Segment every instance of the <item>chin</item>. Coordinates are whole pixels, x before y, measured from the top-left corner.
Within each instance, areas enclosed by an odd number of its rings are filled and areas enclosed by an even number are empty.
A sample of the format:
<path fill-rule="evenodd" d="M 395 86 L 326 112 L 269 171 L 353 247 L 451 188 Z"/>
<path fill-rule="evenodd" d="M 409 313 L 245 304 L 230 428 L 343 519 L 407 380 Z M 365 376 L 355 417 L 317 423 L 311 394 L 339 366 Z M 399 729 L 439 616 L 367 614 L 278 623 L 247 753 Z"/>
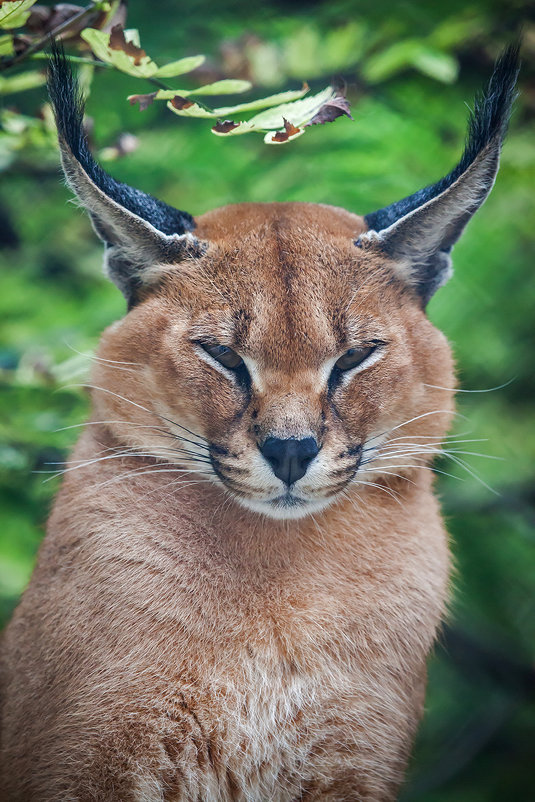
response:
<path fill-rule="evenodd" d="M 325 509 L 335 500 L 335 496 L 329 498 L 315 499 L 303 499 L 289 492 L 274 498 L 263 500 L 235 496 L 238 503 L 247 509 L 261 514 L 269 518 L 280 520 L 292 520 L 301 519 Z"/>

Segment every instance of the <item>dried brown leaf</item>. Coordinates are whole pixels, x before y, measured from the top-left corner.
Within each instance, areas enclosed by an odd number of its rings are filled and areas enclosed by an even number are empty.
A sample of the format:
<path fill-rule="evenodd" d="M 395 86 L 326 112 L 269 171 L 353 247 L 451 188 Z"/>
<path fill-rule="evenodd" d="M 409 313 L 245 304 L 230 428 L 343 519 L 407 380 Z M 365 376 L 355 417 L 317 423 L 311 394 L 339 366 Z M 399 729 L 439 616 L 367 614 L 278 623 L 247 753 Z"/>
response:
<path fill-rule="evenodd" d="M 194 103 L 179 95 L 175 95 L 170 102 L 173 107 L 179 110 L 185 109 L 189 108 L 194 105 Z"/>
<path fill-rule="evenodd" d="M 215 133 L 225 134 L 238 127 L 239 127 L 240 123 L 236 123 L 231 120 L 219 120 L 216 125 L 212 126 L 212 131 Z"/>
<path fill-rule="evenodd" d="M 350 110 L 349 100 L 342 95 L 338 95 L 326 103 L 325 103 L 307 125 L 307 126 L 327 123 L 333 121 L 340 116 L 344 115 L 353 120 Z"/>
<path fill-rule="evenodd" d="M 127 41 L 125 37 L 122 25 L 118 24 L 113 26 L 110 33 L 109 46 L 111 50 L 118 50 L 122 51 L 133 59 L 135 66 L 139 66 L 146 57 L 146 52 L 141 48 L 137 46 L 132 42 Z"/>
<path fill-rule="evenodd" d="M 279 143 L 287 141 L 290 137 L 300 133 L 301 129 L 295 126 L 283 117 L 284 131 L 279 131 L 274 134 L 271 141 Z"/>
<path fill-rule="evenodd" d="M 131 95 L 127 97 L 131 105 L 139 104 L 139 110 L 142 111 L 146 110 L 153 103 L 156 96 L 157 92 L 152 93 Z"/>

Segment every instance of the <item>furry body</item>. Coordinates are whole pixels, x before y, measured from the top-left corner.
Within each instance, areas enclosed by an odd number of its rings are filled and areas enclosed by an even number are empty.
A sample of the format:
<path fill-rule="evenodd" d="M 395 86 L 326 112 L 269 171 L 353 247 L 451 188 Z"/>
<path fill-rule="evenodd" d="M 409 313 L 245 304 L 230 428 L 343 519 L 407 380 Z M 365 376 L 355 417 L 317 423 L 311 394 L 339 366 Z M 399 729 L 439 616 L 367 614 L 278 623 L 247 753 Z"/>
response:
<path fill-rule="evenodd" d="M 426 659 L 445 600 L 448 562 L 446 540 L 427 474 L 403 489 L 403 507 L 378 489 L 367 488 L 358 508 L 349 499 L 319 515 L 316 522 L 261 522 L 254 513 L 216 512 L 223 504 L 218 489 L 185 488 L 171 507 L 162 478 L 146 476 L 111 494 L 87 490 L 88 483 L 104 481 L 117 470 L 108 466 L 67 481 L 60 494 L 34 577 L 9 629 L 7 648 L 16 655 L 5 712 L 6 800 L 137 800 L 388 800 L 396 798 L 413 734 L 422 712 Z M 77 458 L 91 457 L 104 441 L 89 433 L 74 452 Z M 24 655 L 16 654 L 21 644 L 31 644 Z"/>
<path fill-rule="evenodd" d="M 67 474 L 53 513 L 36 572 L 7 632 L 7 695 L 4 716 L 5 762 L 9 800 L 294 800 L 299 799 L 394 800 L 423 703 L 425 663 L 445 602 L 448 570 L 446 540 L 427 468 L 411 471 L 410 481 L 394 477 L 383 487 L 362 486 L 315 516 L 295 521 L 275 521 L 239 507 L 212 483 L 168 487 L 173 474 L 149 472 L 162 464 L 149 458 L 127 457 L 99 462 Z M 198 219 L 198 230 L 218 244 L 218 270 L 233 270 L 230 248 L 240 240 L 240 255 L 269 286 L 270 313 L 280 315 L 276 331 L 283 331 L 287 288 L 281 287 L 272 262 L 274 243 L 284 251 L 287 268 L 296 276 L 321 254 L 337 263 L 354 255 L 348 233 L 363 227 L 361 219 L 340 210 L 299 204 L 230 207 Z M 194 418 L 165 392 L 175 390 L 165 352 L 168 294 L 147 300 L 104 335 L 95 374 L 95 386 L 107 387 L 146 408 L 151 402 L 155 375 L 160 377 L 158 410 L 216 438 L 232 424 L 232 397 L 217 397 L 205 383 L 210 400 Z M 408 353 L 382 378 L 384 395 L 398 386 L 396 421 L 436 406 L 445 412 L 410 424 L 406 433 L 437 435 L 449 424 L 447 392 L 423 388 L 422 382 L 452 386 L 451 358 L 445 341 L 408 296 L 402 310 L 390 309 L 391 325 L 407 316 L 411 346 L 426 353 L 415 387 Z M 151 416 L 111 395 L 94 391 L 95 419 L 127 422 L 87 427 L 69 465 L 97 458 L 105 449 L 135 437 L 139 452 L 158 447 L 149 428 Z M 309 314 L 293 315 L 283 363 L 295 362 L 291 383 L 279 373 L 274 382 L 283 395 L 295 394 L 300 374 L 309 407 L 328 405 L 321 385 L 312 397 L 306 374 L 312 356 L 295 354 L 295 344 L 318 335 Z M 386 427 L 394 409 L 381 413 L 372 388 L 382 386 L 377 373 L 353 410 L 360 426 Z M 380 282 L 366 306 L 384 316 L 394 292 Z M 301 278 L 300 297 L 320 292 L 321 284 L 311 275 Z M 113 364 L 151 363 L 142 383 L 136 370 L 120 371 Z M 298 232 L 305 223 L 319 234 L 305 249 Z M 121 482 L 116 479 L 142 465 L 148 472 Z M 180 301 L 195 316 L 196 292 Z M 422 407 L 412 407 L 415 393 Z"/>

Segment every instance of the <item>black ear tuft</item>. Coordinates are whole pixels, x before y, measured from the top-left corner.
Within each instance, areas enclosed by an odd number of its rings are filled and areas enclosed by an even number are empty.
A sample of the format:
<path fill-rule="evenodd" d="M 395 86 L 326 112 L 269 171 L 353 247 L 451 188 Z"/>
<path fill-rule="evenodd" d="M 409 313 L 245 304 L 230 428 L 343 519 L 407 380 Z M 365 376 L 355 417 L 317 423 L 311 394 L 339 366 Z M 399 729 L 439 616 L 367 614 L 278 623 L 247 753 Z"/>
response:
<path fill-rule="evenodd" d="M 474 108 L 469 117 L 468 132 L 465 150 L 459 163 L 449 174 L 434 184 L 428 186 L 405 198 L 377 211 L 364 216 L 369 228 L 378 231 L 387 228 L 398 220 L 440 194 L 454 183 L 469 167 L 481 151 L 491 142 L 496 139 L 501 143 L 506 133 L 512 105 L 515 97 L 515 87 L 519 70 L 519 44 L 507 47 L 497 61 L 486 90 L 475 98 Z"/>
<path fill-rule="evenodd" d="M 178 210 L 150 195 L 117 181 L 103 170 L 95 161 L 89 149 L 83 129 L 84 101 L 77 81 L 61 46 L 54 42 L 51 49 L 48 78 L 48 89 L 54 111 L 58 133 L 88 176 L 108 197 L 126 209 L 149 223 L 160 232 L 169 235 L 176 234 L 181 235 L 191 231 L 195 228 L 194 220 L 189 214 Z"/>
<path fill-rule="evenodd" d="M 400 279 L 414 290 L 424 307 L 435 291 L 447 281 L 452 272 L 451 251 L 470 219 L 484 202 L 492 188 L 498 170 L 501 147 L 508 123 L 519 67 L 517 46 L 507 48 L 498 60 L 485 93 L 476 99 L 474 110 L 470 116 L 467 140 L 464 152 L 458 165 L 444 178 L 404 199 L 364 217 L 370 229 L 359 237 L 361 244 L 378 250 L 391 260 L 393 270 Z"/>

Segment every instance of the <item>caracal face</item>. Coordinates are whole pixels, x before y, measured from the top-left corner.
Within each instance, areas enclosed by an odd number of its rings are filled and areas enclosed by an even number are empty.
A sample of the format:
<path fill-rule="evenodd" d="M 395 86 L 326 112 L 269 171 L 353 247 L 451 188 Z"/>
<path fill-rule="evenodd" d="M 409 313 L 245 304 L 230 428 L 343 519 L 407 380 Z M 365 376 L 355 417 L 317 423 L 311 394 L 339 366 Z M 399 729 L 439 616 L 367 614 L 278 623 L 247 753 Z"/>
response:
<path fill-rule="evenodd" d="M 450 396 L 435 385 L 453 386 L 450 351 L 444 336 L 431 325 L 420 305 L 386 263 L 353 243 L 365 226 L 361 218 L 335 208 L 309 204 L 247 204 L 215 210 L 197 220 L 196 233 L 211 243 L 203 258 L 166 269 L 160 281 L 133 310 L 105 334 L 94 377 L 94 386 L 110 388 L 125 400 L 95 390 L 95 403 L 103 421 L 121 415 L 125 423 L 114 424 L 118 440 L 175 465 L 181 458 L 188 469 L 221 484 L 243 506 L 275 518 L 297 518 L 319 511 L 353 486 L 377 481 L 383 469 L 403 471 L 408 459 L 390 445 L 388 457 L 381 457 L 381 446 L 393 437 L 401 445 L 413 435 L 438 441 L 449 423 Z M 284 465 L 279 442 L 293 448 Z M 117 367 L 122 362 L 135 363 L 128 369 Z"/>

